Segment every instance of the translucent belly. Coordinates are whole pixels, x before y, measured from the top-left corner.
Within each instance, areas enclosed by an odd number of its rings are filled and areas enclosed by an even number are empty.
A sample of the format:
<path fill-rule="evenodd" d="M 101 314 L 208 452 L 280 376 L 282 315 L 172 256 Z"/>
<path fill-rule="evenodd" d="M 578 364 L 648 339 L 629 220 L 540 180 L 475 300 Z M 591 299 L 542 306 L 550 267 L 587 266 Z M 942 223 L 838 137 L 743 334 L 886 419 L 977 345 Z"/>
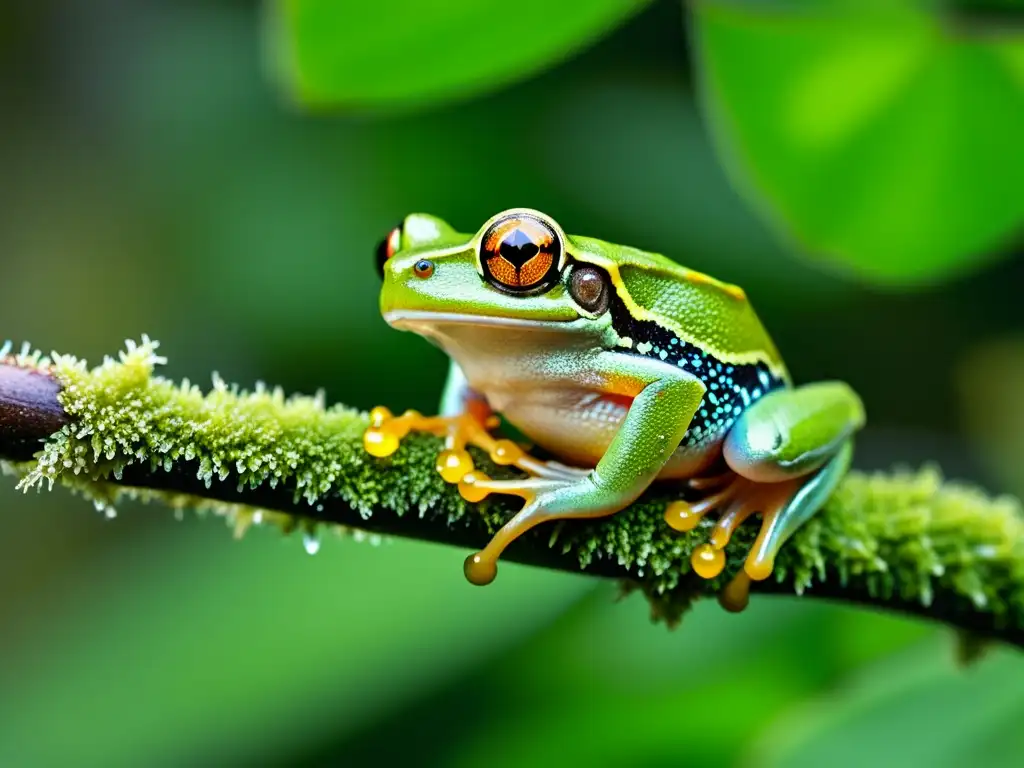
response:
<path fill-rule="evenodd" d="M 628 398 L 578 391 L 535 392 L 528 397 L 503 397 L 498 393 L 493 404 L 508 421 L 539 446 L 567 464 L 583 467 L 594 467 L 606 451 L 627 413 L 630 403 Z M 716 440 L 696 448 L 678 448 L 659 475 L 659 479 L 682 478 L 694 476 L 712 464 L 721 453 L 721 440 Z"/>

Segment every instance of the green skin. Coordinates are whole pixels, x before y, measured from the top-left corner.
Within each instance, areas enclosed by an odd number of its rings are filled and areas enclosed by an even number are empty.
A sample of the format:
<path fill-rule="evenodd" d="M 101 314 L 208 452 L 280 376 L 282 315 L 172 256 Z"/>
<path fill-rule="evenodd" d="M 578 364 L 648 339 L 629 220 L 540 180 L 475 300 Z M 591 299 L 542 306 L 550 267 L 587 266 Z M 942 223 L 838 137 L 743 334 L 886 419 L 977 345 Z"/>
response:
<path fill-rule="evenodd" d="M 760 557 L 770 563 L 781 544 L 820 507 L 850 464 L 853 433 L 865 422 L 860 398 L 845 383 L 829 382 L 794 388 L 775 347 L 740 290 L 684 268 L 660 256 L 583 237 L 568 237 L 548 216 L 529 209 L 516 209 L 493 216 L 475 235 L 459 234 L 441 219 L 421 214 L 409 215 L 395 236 L 395 253 L 385 262 L 380 304 L 384 319 L 395 328 L 414 331 L 442 348 L 453 361 L 441 408 L 446 417 L 463 413 L 472 400 L 482 400 L 540 446 L 581 470 L 553 464 L 550 472 L 528 482 L 537 493 L 506 527 L 512 538 L 544 520 L 606 516 L 628 506 L 656 480 L 695 478 L 721 465 L 757 485 L 768 485 L 803 479 L 759 539 Z M 491 224 L 513 215 L 535 216 L 557 233 L 565 261 L 560 279 L 546 290 L 527 296 L 500 291 L 485 279 L 479 255 L 481 241 Z M 725 420 L 704 420 L 699 439 L 685 439 L 709 407 L 709 379 L 691 366 L 674 365 L 655 355 L 637 353 L 667 338 L 732 369 L 755 366 L 776 383 L 750 403 L 736 399 L 736 414 Z M 569 275 L 574 264 L 601 268 L 608 279 L 605 287 L 619 306 L 619 332 L 613 326 L 611 310 L 588 311 L 571 295 Z M 510 539 L 494 541 L 485 559 L 494 560 Z M 636 320 L 634 338 L 622 335 L 623 318 Z M 415 269 L 426 260 L 432 268 L 429 275 Z M 494 576 L 491 572 L 473 580 L 482 584 Z M 765 578 L 763 569 L 750 576 Z"/>

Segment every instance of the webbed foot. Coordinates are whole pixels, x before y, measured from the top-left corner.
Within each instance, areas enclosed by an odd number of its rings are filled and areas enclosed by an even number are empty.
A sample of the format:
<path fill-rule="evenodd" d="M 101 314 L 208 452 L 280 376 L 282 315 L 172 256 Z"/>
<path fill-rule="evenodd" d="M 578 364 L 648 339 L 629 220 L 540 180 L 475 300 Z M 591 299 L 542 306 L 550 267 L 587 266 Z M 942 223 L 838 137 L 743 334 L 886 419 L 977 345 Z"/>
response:
<path fill-rule="evenodd" d="M 708 542 L 696 548 L 691 557 L 692 568 L 701 578 L 712 579 L 721 574 L 726 564 L 725 550 L 733 534 L 744 521 L 756 514 L 761 514 L 760 531 L 746 558 L 743 567 L 719 595 L 719 602 L 728 610 L 739 611 L 746 607 L 751 582 L 765 580 L 771 575 L 778 552 L 791 535 L 823 505 L 849 467 L 853 444 L 846 442 L 829 462 L 816 473 L 779 482 L 756 482 L 737 474 L 710 479 L 699 479 L 690 483 L 691 487 L 708 491 L 708 495 L 696 502 L 675 501 L 666 506 L 665 520 L 674 530 L 692 531 L 709 512 L 718 511 L 718 519 L 711 531 Z"/>
<path fill-rule="evenodd" d="M 460 495 L 469 502 L 476 503 L 493 494 L 520 496 L 525 503 L 522 509 L 497 533 L 483 550 L 467 558 L 464 568 L 467 579 L 478 586 L 490 583 L 496 575 L 497 561 L 504 549 L 522 533 L 544 520 L 577 515 L 569 510 L 558 511 L 563 505 L 554 497 L 549 502 L 541 495 L 583 484 L 590 471 L 534 458 L 512 440 L 494 438 L 488 430 L 498 427 L 498 419 L 490 414 L 468 412 L 453 416 L 426 417 L 412 410 L 395 417 L 385 408 L 377 407 L 370 414 L 370 425 L 364 433 L 364 447 L 372 456 L 383 457 L 396 452 L 403 438 L 413 431 L 427 432 L 445 439 L 445 447 L 436 458 L 436 468 L 447 483 L 457 484 Z M 515 467 L 525 473 L 527 477 L 505 480 L 494 480 L 476 469 L 467 448 L 470 444 L 486 452 L 495 464 Z"/>
<path fill-rule="evenodd" d="M 709 513 L 718 511 L 719 517 L 709 536 L 708 542 L 696 548 L 691 557 L 691 565 L 695 573 L 706 579 L 713 579 L 721 573 L 726 563 L 725 549 L 735 531 L 752 515 L 761 513 L 763 521 L 759 542 L 772 527 L 775 519 L 784 509 L 801 483 L 796 481 L 774 484 L 756 484 L 737 475 L 719 482 L 720 488 L 705 480 L 690 483 L 691 487 L 713 490 L 703 498 L 694 502 L 680 501 L 672 502 L 666 507 L 665 520 L 674 530 L 685 532 L 695 529 Z M 755 545 L 747 559 L 745 569 L 752 579 L 759 580 L 770 575 L 774 553 Z"/>
<path fill-rule="evenodd" d="M 427 417 L 411 410 L 395 417 L 386 408 L 378 407 L 370 412 L 370 425 L 364 433 L 364 447 L 368 453 L 377 457 L 389 456 L 397 450 L 402 439 L 412 431 L 426 432 L 445 438 L 445 448 L 438 454 L 435 465 L 437 470 L 448 483 L 457 484 L 469 473 L 475 470 L 472 458 L 466 449 L 469 444 L 487 452 L 495 464 L 516 467 L 532 477 L 565 480 L 579 479 L 588 472 L 555 462 L 536 459 L 511 440 L 494 438 L 488 430 L 497 428 L 500 422 L 494 414 L 469 412 L 453 416 L 437 416 Z"/>

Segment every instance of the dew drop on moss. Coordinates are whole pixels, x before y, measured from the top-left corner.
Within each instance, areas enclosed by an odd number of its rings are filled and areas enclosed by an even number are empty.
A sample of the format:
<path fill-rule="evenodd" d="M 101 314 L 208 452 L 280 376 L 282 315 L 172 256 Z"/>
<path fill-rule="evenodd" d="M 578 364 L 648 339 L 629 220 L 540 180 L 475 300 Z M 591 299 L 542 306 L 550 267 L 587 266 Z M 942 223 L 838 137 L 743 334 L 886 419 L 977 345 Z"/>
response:
<path fill-rule="evenodd" d="M 310 555 L 316 555 L 320 548 L 320 542 L 319 537 L 315 534 L 308 533 L 303 535 L 303 545 L 306 552 Z"/>

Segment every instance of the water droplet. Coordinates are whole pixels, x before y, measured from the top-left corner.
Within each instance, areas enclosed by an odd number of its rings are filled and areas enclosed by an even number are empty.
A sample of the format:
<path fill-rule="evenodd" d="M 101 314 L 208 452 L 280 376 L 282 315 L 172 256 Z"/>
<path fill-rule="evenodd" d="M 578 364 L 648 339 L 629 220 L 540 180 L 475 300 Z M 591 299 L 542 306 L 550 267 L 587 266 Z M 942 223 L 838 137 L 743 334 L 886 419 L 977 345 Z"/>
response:
<path fill-rule="evenodd" d="M 308 533 L 303 536 L 303 545 L 306 551 L 310 555 L 316 555 L 320 548 L 320 542 L 319 537 L 315 534 Z"/>

